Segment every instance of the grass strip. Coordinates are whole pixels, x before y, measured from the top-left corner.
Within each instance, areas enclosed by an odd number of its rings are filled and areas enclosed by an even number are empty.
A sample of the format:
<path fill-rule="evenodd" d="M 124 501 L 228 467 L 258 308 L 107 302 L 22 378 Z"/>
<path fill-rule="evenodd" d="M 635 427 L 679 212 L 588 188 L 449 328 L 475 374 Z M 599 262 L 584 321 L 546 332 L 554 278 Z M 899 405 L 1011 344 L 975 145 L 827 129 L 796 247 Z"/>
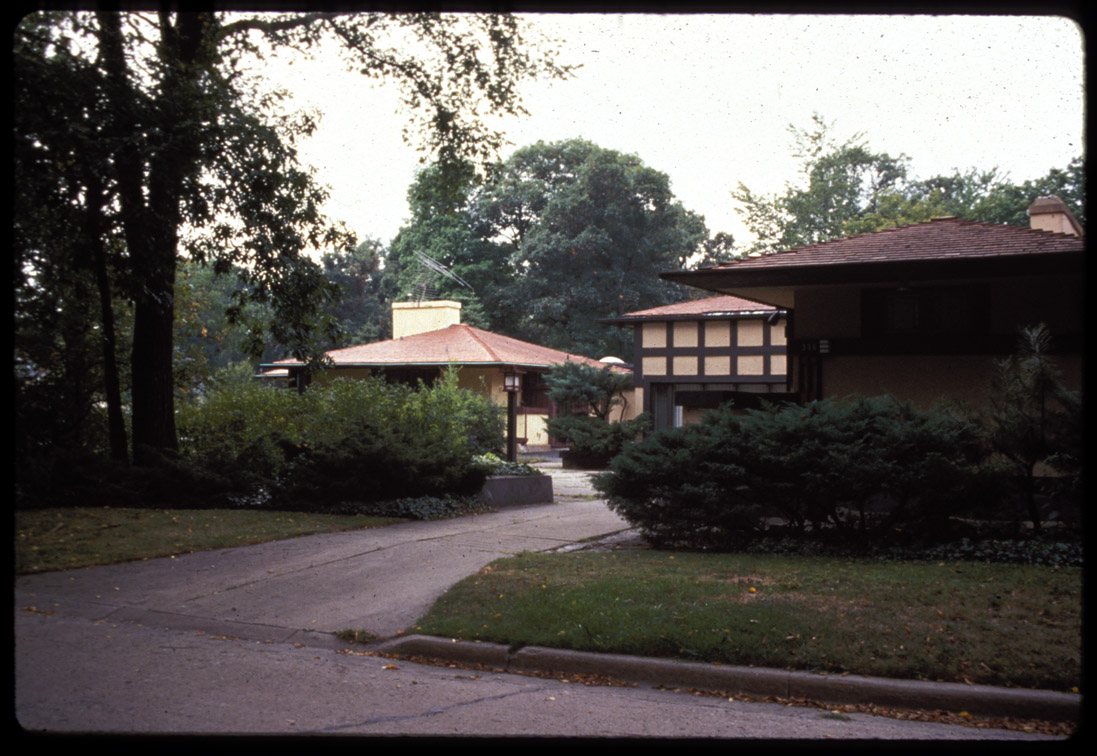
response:
<path fill-rule="evenodd" d="M 391 518 L 245 510 L 169 510 L 118 508 L 67 508 L 20 511 L 15 512 L 15 573 L 24 574 L 108 564 L 206 550 L 259 543 L 304 535 L 384 526 L 403 520 Z"/>
<path fill-rule="evenodd" d="M 498 560 L 450 589 L 414 628 L 415 632 L 465 639 L 825 672 L 1024 687 L 1078 692 L 1081 682 L 1081 569 L 972 562 L 909 562 L 801 557 L 637 551 L 526 555 Z"/>

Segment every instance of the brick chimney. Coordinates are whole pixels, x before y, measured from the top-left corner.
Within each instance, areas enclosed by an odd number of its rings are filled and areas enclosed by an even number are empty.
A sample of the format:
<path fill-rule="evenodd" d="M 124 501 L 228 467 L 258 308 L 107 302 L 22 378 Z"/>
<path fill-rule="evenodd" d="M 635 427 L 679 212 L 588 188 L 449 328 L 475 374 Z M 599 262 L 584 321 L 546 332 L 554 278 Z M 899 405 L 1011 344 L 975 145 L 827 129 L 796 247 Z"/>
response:
<path fill-rule="evenodd" d="M 1037 198 L 1027 211 L 1030 218 L 1030 227 L 1035 230 L 1048 231 L 1076 236 L 1083 236 L 1083 229 L 1064 202 L 1059 197 L 1051 196 Z"/>
<path fill-rule="evenodd" d="M 460 323 L 461 302 L 449 300 L 435 300 L 419 302 L 393 302 L 392 309 L 393 339 L 441 329 Z"/>

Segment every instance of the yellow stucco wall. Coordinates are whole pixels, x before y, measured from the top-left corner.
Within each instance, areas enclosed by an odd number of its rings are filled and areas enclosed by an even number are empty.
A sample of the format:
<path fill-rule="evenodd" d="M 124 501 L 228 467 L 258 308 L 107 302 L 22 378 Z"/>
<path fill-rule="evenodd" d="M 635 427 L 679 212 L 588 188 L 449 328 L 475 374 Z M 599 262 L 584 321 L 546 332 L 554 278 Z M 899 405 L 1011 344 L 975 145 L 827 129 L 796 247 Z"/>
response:
<path fill-rule="evenodd" d="M 707 321 L 705 324 L 705 340 L 706 346 L 715 347 L 728 347 L 731 345 L 730 334 L 730 323 L 727 321 Z"/>
<path fill-rule="evenodd" d="M 764 346 L 764 331 L 765 325 L 763 321 L 751 319 L 746 319 L 737 321 L 738 346 Z"/>
<path fill-rule="evenodd" d="M 665 323 L 657 322 L 653 323 L 644 323 L 642 326 L 642 343 L 643 347 L 652 348 L 661 348 L 666 346 L 666 330 Z"/>
<path fill-rule="evenodd" d="M 643 357 L 641 362 L 642 370 L 644 375 L 667 375 L 667 358 L 664 356 L 654 356 L 652 357 Z"/>
<path fill-rule="evenodd" d="M 888 393 L 923 408 L 928 408 L 943 396 L 976 406 L 985 406 L 989 400 L 990 383 L 993 373 L 994 358 L 990 356 L 908 356 L 889 355 L 885 356 L 831 356 L 823 363 L 823 396 L 845 396 L 851 394 L 876 395 Z M 1081 357 L 1069 356 L 1058 359 L 1067 387 L 1078 389 L 1082 387 Z"/>
<path fill-rule="evenodd" d="M 673 343 L 675 347 L 696 347 L 698 344 L 698 322 L 694 321 L 678 321 L 673 323 Z"/>
<path fill-rule="evenodd" d="M 393 339 L 436 330 L 460 323 L 461 302 L 449 300 L 435 300 L 422 302 L 393 302 L 392 307 Z"/>

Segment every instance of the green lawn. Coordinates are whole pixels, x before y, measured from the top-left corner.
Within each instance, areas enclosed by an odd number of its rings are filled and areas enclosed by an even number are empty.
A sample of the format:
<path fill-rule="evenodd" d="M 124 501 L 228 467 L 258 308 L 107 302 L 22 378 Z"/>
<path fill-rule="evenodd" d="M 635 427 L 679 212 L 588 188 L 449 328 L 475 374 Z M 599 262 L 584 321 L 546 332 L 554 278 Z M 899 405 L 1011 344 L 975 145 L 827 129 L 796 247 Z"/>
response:
<path fill-rule="evenodd" d="M 375 527 L 402 521 L 395 518 L 324 515 L 284 512 L 268 512 L 241 510 L 167 510 L 112 508 L 68 508 L 19 511 L 15 514 L 15 574 L 25 574 L 114 563 L 212 549 L 258 543 L 309 534 Z"/>
<path fill-rule="evenodd" d="M 498 561 L 450 589 L 415 627 L 414 632 L 519 645 L 533 645 L 680 658 L 690 660 L 915 679 L 940 680 L 1072 691 L 1081 685 L 1081 569 L 964 562 L 895 562 L 807 557 L 700 554 L 638 551 L 549 555 L 529 554 Z"/>
<path fill-rule="evenodd" d="M 524 555 L 497 561 L 451 588 L 412 630 L 439 636 L 746 665 L 1076 691 L 1081 687 L 1081 569 L 952 561 L 912 562 L 811 557 L 624 551 Z M 398 519 L 256 511 L 83 508 L 16 512 L 16 574 L 113 563 L 260 542 L 308 534 L 382 526 Z"/>

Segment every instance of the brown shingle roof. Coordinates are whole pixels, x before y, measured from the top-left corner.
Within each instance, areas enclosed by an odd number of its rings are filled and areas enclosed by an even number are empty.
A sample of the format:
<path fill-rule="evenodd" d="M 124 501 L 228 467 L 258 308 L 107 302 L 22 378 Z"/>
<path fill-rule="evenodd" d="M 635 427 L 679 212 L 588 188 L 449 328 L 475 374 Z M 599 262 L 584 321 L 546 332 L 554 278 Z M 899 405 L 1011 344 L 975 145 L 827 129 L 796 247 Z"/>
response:
<path fill-rule="evenodd" d="M 1080 251 L 1084 248 L 1084 239 L 1079 237 L 1013 226 L 977 222 L 945 217 L 914 225 L 901 227 L 818 243 L 772 254 L 722 264 L 706 269 L 712 271 L 892 262 L 1009 257 Z"/>
<path fill-rule="evenodd" d="M 569 361 L 580 362 L 602 368 L 605 364 L 593 359 L 544 347 L 463 324 L 456 324 L 445 328 L 395 339 L 333 350 L 327 353 L 337 367 L 346 366 L 379 367 L 401 365 L 444 365 L 448 364 L 492 366 L 510 365 L 522 367 L 547 367 Z M 300 365 L 299 360 L 281 360 L 276 365 Z"/>
<path fill-rule="evenodd" d="M 740 312 L 773 312 L 776 308 L 770 305 L 730 295 L 724 295 L 679 303 L 627 313 L 620 319 L 644 319 L 664 317 L 698 316 Z"/>

